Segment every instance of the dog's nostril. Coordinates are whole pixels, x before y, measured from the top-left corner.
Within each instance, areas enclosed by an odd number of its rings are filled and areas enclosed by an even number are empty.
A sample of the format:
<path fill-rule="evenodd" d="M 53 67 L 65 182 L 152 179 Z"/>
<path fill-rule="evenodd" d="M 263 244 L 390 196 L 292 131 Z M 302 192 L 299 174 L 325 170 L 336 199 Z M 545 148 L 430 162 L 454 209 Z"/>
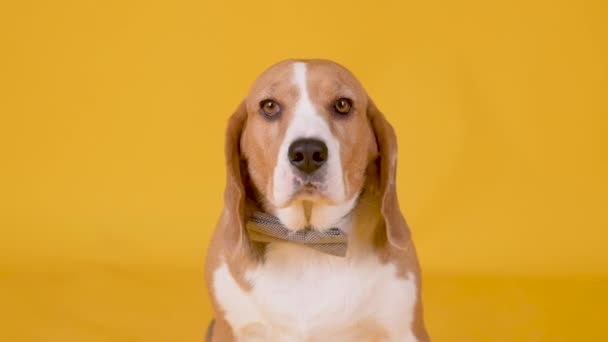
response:
<path fill-rule="evenodd" d="M 326 159 L 322 156 L 321 152 L 314 152 L 312 158 L 314 161 L 318 162 L 322 162 Z"/>
<path fill-rule="evenodd" d="M 298 153 L 295 153 L 294 158 L 293 157 L 292 161 L 297 162 L 302 161 L 304 158 L 304 154 L 300 152 L 296 152 Z"/>

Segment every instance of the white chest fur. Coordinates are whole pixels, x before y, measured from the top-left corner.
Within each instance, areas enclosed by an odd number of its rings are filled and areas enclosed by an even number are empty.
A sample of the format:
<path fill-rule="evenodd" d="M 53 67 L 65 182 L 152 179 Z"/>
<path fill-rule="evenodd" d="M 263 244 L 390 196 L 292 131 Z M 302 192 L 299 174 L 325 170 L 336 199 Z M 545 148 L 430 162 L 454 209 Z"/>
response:
<path fill-rule="evenodd" d="M 324 254 L 306 247 L 282 243 L 273 243 L 267 247 L 266 263 L 246 275 L 253 287 L 250 291 L 242 290 L 232 276 L 225 263 L 215 271 L 213 281 L 215 296 L 235 334 L 239 341 L 299 341 L 303 342 L 322 341 L 416 341 L 411 329 L 417 292 L 414 276 L 411 272 L 406 279 L 398 277 L 394 264 L 381 264 L 374 254 L 358 259 L 351 257 L 343 258 Z"/>

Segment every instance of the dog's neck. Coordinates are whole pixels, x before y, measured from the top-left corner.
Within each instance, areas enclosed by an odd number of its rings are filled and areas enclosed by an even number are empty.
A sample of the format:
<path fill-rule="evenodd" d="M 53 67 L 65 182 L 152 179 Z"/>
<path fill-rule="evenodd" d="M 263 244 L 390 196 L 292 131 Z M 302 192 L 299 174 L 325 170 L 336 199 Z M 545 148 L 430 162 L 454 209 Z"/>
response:
<path fill-rule="evenodd" d="M 249 236 L 252 241 L 264 244 L 275 242 L 288 242 L 303 245 L 314 249 L 324 253 L 342 257 L 346 255 L 348 240 L 346 233 L 337 227 L 321 230 L 313 229 L 309 227 L 301 230 L 295 231 L 290 230 L 283 225 L 279 219 L 274 216 L 267 213 L 257 212 L 248 220 L 246 225 Z"/>

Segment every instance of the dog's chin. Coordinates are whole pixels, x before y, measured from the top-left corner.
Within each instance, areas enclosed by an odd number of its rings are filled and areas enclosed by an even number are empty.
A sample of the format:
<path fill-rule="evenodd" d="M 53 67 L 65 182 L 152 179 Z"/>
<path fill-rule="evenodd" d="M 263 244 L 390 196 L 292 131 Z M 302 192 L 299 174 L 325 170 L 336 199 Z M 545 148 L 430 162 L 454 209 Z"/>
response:
<path fill-rule="evenodd" d="M 314 186 L 310 185 L 304 185 L 295 191 L 286 205 L 274 209 L 274 215 L 278 217 L 285 227 L 294 231 L 309 228 L 321 231 L 339 226 L 342 222 L 344 218 L 352 209 L 356 201 L 356 195 L 353 199 L 337 202 Z"/>

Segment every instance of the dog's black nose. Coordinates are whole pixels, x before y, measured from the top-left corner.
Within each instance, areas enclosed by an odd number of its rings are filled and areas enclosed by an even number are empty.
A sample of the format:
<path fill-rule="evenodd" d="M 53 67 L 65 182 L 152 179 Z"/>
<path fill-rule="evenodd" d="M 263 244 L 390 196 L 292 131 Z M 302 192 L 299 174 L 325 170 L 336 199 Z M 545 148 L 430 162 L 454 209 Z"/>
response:
<path fill-rule="evenodd" d="M 291 144 L 288 150 L 288 157 L 291 164 L 303 172 L 310 174 L 322 166 L 326 162 L 328 155 L 328 150 L 326 144 L 322 141 L 315 139 L 305 138 L 307 139 L 298 139 Z"/>

